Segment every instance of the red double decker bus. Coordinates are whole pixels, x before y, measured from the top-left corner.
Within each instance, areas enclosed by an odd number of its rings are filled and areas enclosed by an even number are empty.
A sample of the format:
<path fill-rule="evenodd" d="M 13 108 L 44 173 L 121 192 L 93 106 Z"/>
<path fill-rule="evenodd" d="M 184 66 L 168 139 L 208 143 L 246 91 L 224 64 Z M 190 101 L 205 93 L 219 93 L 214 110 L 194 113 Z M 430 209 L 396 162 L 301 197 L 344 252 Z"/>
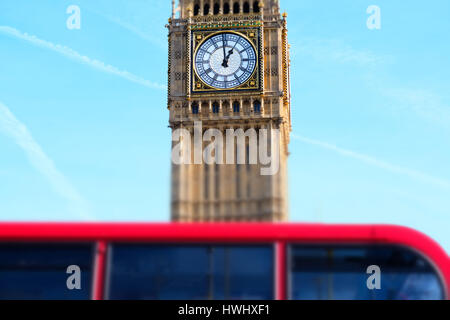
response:
<path fill-rule="evenodd" d="M 418 232 L 405 227 L 378 225 L 245 224 L 165 224 L 121 223 L 0 223 L 0 299 L 163 299 L 167 300 L 206 299 L 265 299 L 293 299 L 297 300 L 326 299 L 366 300 L 371 299 L 449 299 L 450 264 L 448 255 L 436 242 Z M 373 288 L 368 285 L 374 265 L 378 276 L 379 287 Z M 79 287 L 73 289 L 66 283 L 74 276 L 79 277 Z"/>

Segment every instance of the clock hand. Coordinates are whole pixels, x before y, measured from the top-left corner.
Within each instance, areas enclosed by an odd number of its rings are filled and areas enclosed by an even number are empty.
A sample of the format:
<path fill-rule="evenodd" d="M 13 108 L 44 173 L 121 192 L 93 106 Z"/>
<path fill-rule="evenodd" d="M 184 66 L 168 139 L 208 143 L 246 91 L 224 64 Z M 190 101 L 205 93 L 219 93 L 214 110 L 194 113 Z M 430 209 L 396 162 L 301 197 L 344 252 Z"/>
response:
<path fill-rule="evenodd" d="M 226 57 L 225 40 L 225 34 L 222 34 L 223 45 L 223 49 L 224 59 L 222 65 L 225 68 L 229 67 L 228 66 L 228 59 Z"/>
<path fill-rule="evenodd" d="M 229 51 L 227 56 L 226 57 L 226 58 L 227 63 L 230 57 L 234 52 L 233 50 L 234 50 L 238 42 L 236 42 L 232 49 Z"/>
<path fill-rule="evenodd" d="M 231 55 L 232 53 L 233 55 L 233 50 L 230 50 L 227 56 L 226 57 L 226 61 L 228 61 Z"/>
<path fill-rule="evenodd" d="M 226 46 L 225 41 L 225 34 L 222 34 L 223 47 L 224 59 L 226 55 L 226 53 L 225 44 Z"/>

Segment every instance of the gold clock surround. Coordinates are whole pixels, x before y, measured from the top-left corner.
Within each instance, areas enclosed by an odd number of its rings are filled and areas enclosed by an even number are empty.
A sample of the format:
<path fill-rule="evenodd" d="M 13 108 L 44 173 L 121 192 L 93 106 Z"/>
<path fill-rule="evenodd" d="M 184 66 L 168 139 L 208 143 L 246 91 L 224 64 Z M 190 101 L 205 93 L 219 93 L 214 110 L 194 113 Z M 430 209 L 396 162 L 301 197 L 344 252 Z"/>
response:
<path fill-rule="evenodd" d="M 262 37 L 262 33 L 260 28 L 243 28 L 241 29 L 199 30 L 192 31 L 192 66 L 188 66 L 191 70 L 192 78 L 191 85 L 192 83 L 191 94 L 197 94 L 219 92 L 246 91 L 262 91 L 262 77 L 261 79 L 263 60 L 262 62 L 263 56 L 261 43 Z M 257 56 L 256 59 L 256 65 L 251 76 L 242 84 L 234 88 L 227 88 L 225 89 L 212 87 L 204 82 L 198 75 L 194 63 L 197 52 L 201 45 L 210 38 L 220 33 L 233 33 L 245 38 L 253 47 Z"/>

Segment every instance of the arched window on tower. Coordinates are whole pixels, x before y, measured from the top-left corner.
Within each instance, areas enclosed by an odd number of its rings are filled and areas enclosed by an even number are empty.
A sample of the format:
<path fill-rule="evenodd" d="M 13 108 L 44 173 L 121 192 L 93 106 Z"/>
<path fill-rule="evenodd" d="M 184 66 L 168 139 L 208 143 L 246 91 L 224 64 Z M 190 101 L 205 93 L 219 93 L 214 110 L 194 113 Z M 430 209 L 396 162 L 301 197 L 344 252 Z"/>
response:
<path fill-rule="evenodd" d="M 240 10 L 240 7 L 239 2 L 236 1 L 233 5 L 233 13 L 235 14 L 239 14 Z"/>
<path fill-rule="evenodd" d="M 248 1 L 246 1 L 243 6 L 243 12 L 246 13 L 250 13 L 250 6 Z"/>
<path fill-rule="evenodd" d="M 255 1 L 253 5 L 253 9 L 254 13 L 259 13 L 260 11 L 259 1 L 257 1 L 259 0 Z"/>
<path fill-rule="evenodd" d="M 223 10 L 223 14 L 229 14 L 230 12 L 230 6 L 228 2 L 225 2 L 224 5 Z"/>
<path fill-rule="evenodd" d="M 214 102 L 212 106 L 212 109 L 213 113 L 218 114 L 216 113 L 220 113 L 219 112 L 220 107 L 218 102 Z"/>
<path fill-rule="evenodd" d="M 194 16 L 198 16 L 200 13 L 200 6 L 199 4 L 195 4 L 194 7 Z"/>
<path fill-rule="evenodd" d="M 239 113 L 240 111 L 240 103 L 237 101 L 236 100 L 233 104 L 233 112 L 235 113 Z"/>
<path fill-rule="evenodd" d="M 192 114 L 198 114 L 199 112 L 199 106 L 197 102 L 194 102 L 192 105 Z"/>
<path fill-rule="evenodd" d="M 216 2 L 214 5 L 213 13 L 214 15 L 218 15 L 220 11 L 220 4 Z"/>
<path fill-rule="evenodd" d="M 254 112 L 256 113 L 260 113 L 261 111 L 261 102 L 259 100 L 255 100 L 254 103 Z"/>
<path fill-rule="evenodd" d="M 208 3 L 207 2 L 204 6 L 203 15 L 208 15 L 210 10 L 210 7 Z"/>

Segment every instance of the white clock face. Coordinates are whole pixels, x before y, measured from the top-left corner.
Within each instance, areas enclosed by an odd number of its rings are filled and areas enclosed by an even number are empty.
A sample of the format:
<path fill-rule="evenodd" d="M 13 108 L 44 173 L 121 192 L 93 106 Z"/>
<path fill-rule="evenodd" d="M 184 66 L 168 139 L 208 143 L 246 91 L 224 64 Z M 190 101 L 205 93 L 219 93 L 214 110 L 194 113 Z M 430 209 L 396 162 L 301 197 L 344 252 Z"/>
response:
<path fill-rule="evenodd" d="M 224 33 L 217 34 L 204 41 L 198 49 L 195 58 L 195 67 L 197 75 L 209 86 L 219 89 L 231 89 L 239 86 L 246 82 L 252 75 L 256 67 L 256 53 L 252 44 L 245 38 L 237 34 L 224 32 Z"/>

